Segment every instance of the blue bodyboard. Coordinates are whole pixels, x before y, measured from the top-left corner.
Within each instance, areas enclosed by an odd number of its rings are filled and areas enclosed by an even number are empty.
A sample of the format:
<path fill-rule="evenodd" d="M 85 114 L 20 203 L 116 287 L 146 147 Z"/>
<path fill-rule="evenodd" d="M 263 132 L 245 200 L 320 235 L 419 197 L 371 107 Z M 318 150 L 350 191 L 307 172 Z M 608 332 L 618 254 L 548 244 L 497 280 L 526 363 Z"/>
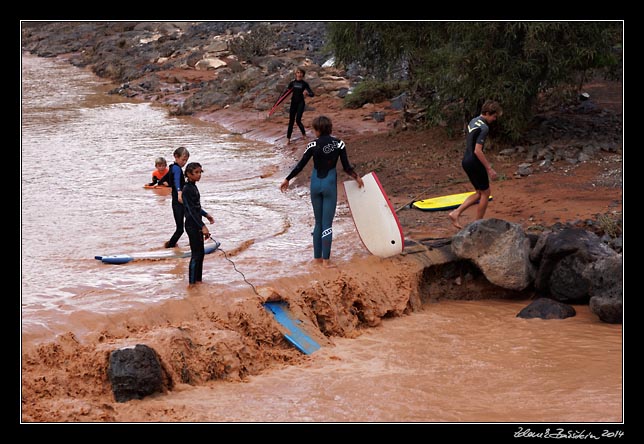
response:
<path fill-rule="evenodd" d="M 281 301 L 277 302 L 266 302 L 263 304 L 266 310 L 272 313 L 277 321 L 280 324 L 288 330 L 284 335 L 287 340 L 303 353 L 309 355 L 321 348 L 319 344 L 302 330 L 299 328 L 299 324 L 302 324 L 302 321 L 294 318 L 288 309 L 288 303 Z"/>
<path fill-rule="evenodd" d="M 164 259 L 183 258 L 190 257 L 191 253 L 190 249 L 181 250 L 169 249 L 138 253 L 110 255 L 99 255 L 95 256 L 95 260 L 100 260 L 104 263 L 109 264 L 123 264 L 138 260 L 155 260 Z M 215 251 L 219 248 L 220 242 L 212 240 L 215 242 L 205 242 L 204 249 L 205 254 L 209 254 Z"/>

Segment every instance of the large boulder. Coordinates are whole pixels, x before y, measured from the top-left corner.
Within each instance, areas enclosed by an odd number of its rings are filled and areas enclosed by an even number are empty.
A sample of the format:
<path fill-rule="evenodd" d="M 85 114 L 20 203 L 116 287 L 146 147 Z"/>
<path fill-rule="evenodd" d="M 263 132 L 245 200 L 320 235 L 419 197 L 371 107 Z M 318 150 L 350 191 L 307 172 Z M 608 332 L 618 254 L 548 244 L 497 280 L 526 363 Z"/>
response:
<path fill-rule="evenodd" d="M 108 375 L 111 383 L 114 396 L 117 402 L 124 402 L 133 399 L 139 399 L 157 392 L 163 391 L 163 371 L 156 352 L 151 348 L 141 343 L 133 347 L 125 347 L 112 351 L 109 358 Z"/>
<path fill-rule="evenodd" d="M 622 254 L 599 259 L 588 267 L 584 273 L 584 277 L 590 281 L 590 300 L 589 302 L 590 310 L 595 314 L 603 321 L 609 323 L 622 323 L 623 319 L 623 267 Z"/>
<path fill-rule="evenodd" d="M 458 257 L 470 260 L 476 264 L 490 282 L 501 287 L 514 290 L 523 290 L 531 284 L 534 274 L 534 268 L 529 259 L 530 249 L 530 242 L 520 225 L 499 219 L 492 218 L 477 220 L 469 224 L 452 238 L 452 250 Z"/>
<path fill-rule="evenodd" d="M 556 319 L 563 319 L 577 315 L 576 312 L 572 306 L 547 298 L 538 298 L 520 311 L 516 317 L 527 318 Z"/>
<path fill-rule="evenodd" d="M 529 256 L 532 261 L 539 264 L 535 279 L 535 288 L 539 294 L 563 302 L 584 304 L 589 302 L 592 285 L 602 285 L 590 268 L 597 260 L 618 256 L 616 252 L 602 242 L 598 236 L 592 232 L 578 228 L 566 228 L 556 232 L 543 233 Z"/>

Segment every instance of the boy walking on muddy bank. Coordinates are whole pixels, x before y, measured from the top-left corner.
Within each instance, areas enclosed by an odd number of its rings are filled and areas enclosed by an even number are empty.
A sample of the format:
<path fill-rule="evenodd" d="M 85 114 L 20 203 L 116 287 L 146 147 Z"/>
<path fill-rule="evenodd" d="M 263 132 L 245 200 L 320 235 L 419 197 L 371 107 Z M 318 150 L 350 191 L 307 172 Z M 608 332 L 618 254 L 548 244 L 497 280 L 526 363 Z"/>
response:
<path fill-rule="evenodd" d="M 462 161 L 462 166 L 474 188 L 475 193 L 467 197 L 462 204 L 448 215 L 453 225 L 459 229 L 463 228 L 459 222 L 459 218 L 463 211 L 478 202 L 476 219 L 482 219 L 486 211 L 491 190 L 489 181 L 497 178 L 497 174 L 487 159 L 483 151 L 484 144 L 489 131 L 489 125 L 502 115 L 502 109 L 497 101 L 487 100 L 482 107 L 481 114 L 470 121 L 467 127 L 466 149 Z"/>

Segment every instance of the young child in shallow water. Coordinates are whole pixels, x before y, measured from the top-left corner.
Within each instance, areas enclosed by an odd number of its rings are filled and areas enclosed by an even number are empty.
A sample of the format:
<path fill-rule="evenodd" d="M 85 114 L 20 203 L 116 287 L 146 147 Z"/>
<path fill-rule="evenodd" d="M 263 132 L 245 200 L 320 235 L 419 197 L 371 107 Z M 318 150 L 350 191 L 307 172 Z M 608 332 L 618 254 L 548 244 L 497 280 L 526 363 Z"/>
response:
<path fill-rule="evenodd" d="M 182 168 L 186 165 L 190 155 L 188 150 L 184 147 L 178 147 L 173 154 L 175 160 L 169 169 L 169 179 L 172 190 L 172 209 L 176 227 L 175 231 L 169 240 L 163 245 L 167 248 L 174 248 L 184 231 L 184 208 L 182 200 L 182 191 L 185 181 Z"/>
<path fill-rule="evenodd" d="M 205 216 L 212 225 L 214 222 L 214 218 L 201 208 L 200 194 L 196 184 L 201 178 L 203 170 L 201 165 L 196 162 L 190 162 L 185 169 L 185 175 L 187 180 L 183 188 L 183 203 L 185 211 L 185 229 L 189 239 L 191 252 L 191 257 L 189 265 L 189 285 L 191 286 L 202 281 L 202 272 L 205 253 L 204 241 L 211 236 L 207 227 L 201 218 Z"/>
<path fill-rule="evenodd" d="M 166 161 L 164 157 L 157 157 L 155 161 L 155 169 L 152 173 L 152 181 L 147 185 L 152 186 L 161 186 L 168 187 L 170 186 L 169 173 L 169 169 Z"/>

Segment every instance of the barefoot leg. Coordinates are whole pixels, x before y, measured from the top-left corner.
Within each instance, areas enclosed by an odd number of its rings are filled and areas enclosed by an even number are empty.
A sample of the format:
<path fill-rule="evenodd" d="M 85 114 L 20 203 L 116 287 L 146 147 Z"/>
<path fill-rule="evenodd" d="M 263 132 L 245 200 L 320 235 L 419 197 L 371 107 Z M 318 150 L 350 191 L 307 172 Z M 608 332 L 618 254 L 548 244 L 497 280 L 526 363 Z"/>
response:
<path fill-rule="evenodd" d="M 456 214 L 456 210 L 454 211 L 449 213 L 448 216 L 454 226 L 459 229 L 462 229 L 462 227 L 458 221 L 460 215 Z"/>
<path fill-rule="evenodd" d="M 480 198 L 481 193 L 479 190 L 475 190 L 475 193 L 468 196 L 465 200 L 457 209 L 453 211 L 448 215 L 453 225 L 459 229 L 463 229 L 459 221 L 460 216 L 462 212 L 477 202 Z"/>
<path fill-rule="evenodd" d="M 328 268 L 337 268 L 337 266 L 331 263 L 329 259 L 323 259 L 322 261 L 323 267 Z"/>

